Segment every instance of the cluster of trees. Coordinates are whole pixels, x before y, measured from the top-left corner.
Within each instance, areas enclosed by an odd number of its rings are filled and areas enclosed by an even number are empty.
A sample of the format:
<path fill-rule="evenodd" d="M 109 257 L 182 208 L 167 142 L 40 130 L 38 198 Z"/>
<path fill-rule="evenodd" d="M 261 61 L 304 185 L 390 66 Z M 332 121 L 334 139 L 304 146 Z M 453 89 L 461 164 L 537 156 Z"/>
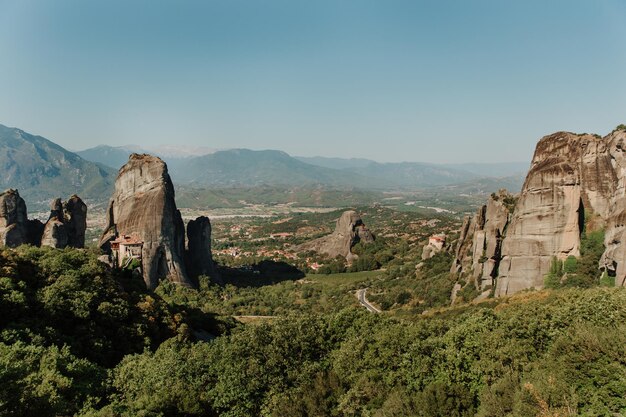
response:
<path fill-rule="evenodd" d="M 313 416 L 444 416 L 617 415 L 626 411 L 626 328 L 621 324 L 626 318 L 626 292 L 616 289 L 570 289 L 548 294 L 526 294 L 503 302 L 456 309 L 444 315 L 410 321 L 402 321 L 353 309 L 327 315 L 300 315 L 240 328 L 209 343 L 193 343 L 181 336 L 168 340 L 156 350 L 128 356 L 110 372 L 106 393 L 97 406 L 85 405 L 82 416 Z"/>
<path fill-rule="evenodd" d="M 368 298 L 381 306 L 384 310 L 393 309 L 404 309 L 411 314 L 418 314 L 434 307 L 442 307 L 450 304 L 450 296 L 457 279 L 458 278 L 450 273 L 450 266 L 452 262 L 452 254 L 443 251 L 422 262 L 417 268 L 414 262 L 400 265 L 392 265 L 387 271 L 387 279 L 373 283 L 372 287 L 368 293 Z"/>
<path fill-rule="evenodd" d="M 97 261 L 96 254 L 84 250 L 23 247 L 0 254 L 0 416 L 158 417 L 163 416 L 407 416 L 530 416 L 618 415 L 626 413 L 626 325 L 626 291 L 618 288 L 563 288 L 445 309 L 429 315 L 411 314 L 408 319 L 370 313 L 361 308 L 284 310 L 281 317 L 252 325 L 238 325 L 232 320 L 212 315 L 213 302 L 236 290 L 229 286 L 219 291 L 204 277 L 198 292 L 164 282 L 155 293 L 148 293 L 142 283 L 128 271 L 110 271 Z M 448 274 L 449 255 L 442 253 L 424 262 L 419 273 L 412 272 L 413 286 L 387 288 L 390 295 L 397 291 L 393 303 L 410 304 L 419 299 L 416 309 L 448 303 L 451 285 Z M 589 235 L 583 254 L 590 254 L 600 237 Z M 299 287 L 299 298 L 289 302 L 302 306 L 304 287 Z M 278 291 L 270 301 L 288 293 Z M 291 281 L 270 286 L 297 285 Z M 334 294 L 324 293 L 332 305 Z M 355 297 L 343 288 L 344 297 Z M 584 256 L 575 265 L 585 265 Z"/>
<path fill-rule="evenodd" d="M 184 310 L 174 311 L 156 295 L 148 293 L 141 278 L 134 277 L 131 271 L 110 271 L 97 258 L 97 254 L 86 250 L 41 248 L 22 246 L 15 250 L 0 250 L 0 387 L 0 416 L 49 416 L 72 415 L 78 412 L 85 406 L 99 404 L 105 398 L 107 389 L 107 372 L 129 355 L 155 349 L 164 341 L 176 335 L 189 333 L 188 312 Z M 209 315 L 196 319 L 208 331 L 218 334 L 228 330 L 230 323 L 220 321 Z"/>
<path fill-rule="evenodd" d="M 354 294 L 356 290 L 367 286 L 381 276 L 382 272 L 363 272 L 359 273 L 320 275 L 310 275 L 301 280 L 286 279 L 281 281 L 262 285 L 247 285 L 227 283 L 225 286 L 212 283 L 209 277 L 199 276 L 200 287 L 197 291 L 163 281 L 156 290 L 156 294 L 174 310 L 186 309 L 188 318 L 190 309 L 199 310 L 205 314 L 238 315 L 282 316 L 293 313 L 306 314 L 321 314 L 335 312 L 351 306 L 358 307 L 358 301 Z"/>
<path fill-rule="evenodd" d="M 584 233 L 581 237 L 580 257 L 569 256 L 568 258 L 562 261 L 557 259 L 556 257 L 552 259 L 549 273 L 544 277 L 544 286 L 547 288 L 562 288 L 573 287 L 588 288 L 596 286 L 607 286 L 611 287 L 615 285 L 614 277 L 609 277 L 607 273 L 602 273 L 598 267 L 599 261 L 605 249 L 604 244 L 604 230 L 600 230 L 588 233 Z"/>

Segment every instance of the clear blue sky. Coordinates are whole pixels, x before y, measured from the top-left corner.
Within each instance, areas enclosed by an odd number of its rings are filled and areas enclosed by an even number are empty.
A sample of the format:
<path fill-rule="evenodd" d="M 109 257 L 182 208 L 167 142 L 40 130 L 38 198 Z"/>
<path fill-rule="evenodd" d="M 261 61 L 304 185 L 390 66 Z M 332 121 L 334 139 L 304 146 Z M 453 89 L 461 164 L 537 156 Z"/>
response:
<path fill-rule="evenodd" d="M 539 137 L 560 130 L 605 134 L 620 123 L 626 123 L 626 1 L 622 0 L 443 0 L 315 1 L 276 0 L 168 1 L 0 0 L 0 123 L 42 135 L 75 151 L 99 144 L 183 144 L 224 148 L 281 149 L 291 154 L 370 158 L 384 161 L 476 162 L 529 160 Z"/>

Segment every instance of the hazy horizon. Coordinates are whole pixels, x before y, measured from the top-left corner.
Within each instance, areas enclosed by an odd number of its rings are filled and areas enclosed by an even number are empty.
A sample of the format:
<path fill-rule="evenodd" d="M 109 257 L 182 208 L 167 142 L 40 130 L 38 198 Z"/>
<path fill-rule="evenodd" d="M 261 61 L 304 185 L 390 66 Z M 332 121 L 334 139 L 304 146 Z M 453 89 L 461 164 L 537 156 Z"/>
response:
<path fill-rule="evenodd" d="M 69 149 L 80 150 L 100 145 L 122 146 L 130 143 L 142 146 L 176 145 L 222 149 L 238 148 L 283 150 L 293 156 L 363 158 L 384 162 L 475 163 L 530 161 L 537 139 L 559 130 L 605 134 L 624 121 L 626 110 L 626 54 L 624 50 L 626 3 L 616 0 L 602 2 L 568 1 L 497 2 L 488 0 L 427 2 L 399 1 L 344 2 L 242 1 L 137 2 L 90 2 L 0 1 L 0 123 L 43 136 Z"/>
<path fill-rule="evenodd" d="M 286 152 L 291 156 L 295 158 L 322 158 L 331 159 L 354 160 L 364 160 L 382 163 L 430 163 L 432 162 L 415 160 L 402 160 L 393 162 L 385 161 L 373 158 L 349 157 L 328 156 L 318 155 L 298 155 Z M 175 146 L 170 144 L 141 146 L 137 144 L 126 144 L 112 147 L 121 149 L 124 148 L 139 150 L 158 150 Z M 493 164 L 503 164 L 507 163 L 518 164 L 526 163 L 531 161 L 516 160 L 518 161 L 477 162 L 473 161 L 451 162 L 432 163 L 433 164 L 463 165 L 474 164 L 482 164 L 486 165 Z M 254 151 L 278 151 L 287 152 L 281 149 L 259 148 L 220 148 L 218 149 L 212 148 L 210 152 L 202 153 L 207 154 L 223 151 L 242 149 L 248 149 Z M 72 152 L 80 152 L 107 145 L 100 144 L 93 147 L 78 149 L 67 149 Z M 202 147 L 200 146 L 191 146 L 187 147 L 183 146 L 180 151 Z"/>
<path fill-rule="evenodd" d="M 521 160 L 511 161 L 480 162 L 472 161 L 448 162 L 434 162 L 419 160 L 402 160 L 390 162 L 374 158 L 352 157 L 327 156 L 319 155 L 300 155 L 292 154 L 280 149 L 260 148 L 210 148 L 198 145 L 192 145 L 188 146 L 182 145 L 177 146 L 173 144 L 151 145 L 140 145 L 136 144 L 114 145 L 98 144 L 94 146 L 79 148 L 71 148 L 63 147 L 68 151 L 79 154 L 82 152 L 109 146 L 116 149 L 123 149 L 129 152 L 145 152 L 157 154 L 166 154 L 170 157 L 186 157 L 208 155 L 216 152 L 233 150 L 270 151 L 284 152 L 293 158 L 314 159 L 319 158 L 333 160 L 358 161 L 356 160 L 375 162 L 383 164 L 404 163 L 413 163 L 424 164 L 457 166 L 472 165 L 497 165 L 512 164 L 516 165 L 523 164 L 527 164 L 531 161 L 523 161 Z M 0 122 L 0 126 L 4 126 L 13 129 L 19 129 L 24 131 L 29 134 L 42 137 L 55 143 L 61 144 L 50 138 L 31 132 L 26 131 L 17 126 L 7 126 Z M 199 152 L 193 154 L 190 152 L 195 150 Z"/>

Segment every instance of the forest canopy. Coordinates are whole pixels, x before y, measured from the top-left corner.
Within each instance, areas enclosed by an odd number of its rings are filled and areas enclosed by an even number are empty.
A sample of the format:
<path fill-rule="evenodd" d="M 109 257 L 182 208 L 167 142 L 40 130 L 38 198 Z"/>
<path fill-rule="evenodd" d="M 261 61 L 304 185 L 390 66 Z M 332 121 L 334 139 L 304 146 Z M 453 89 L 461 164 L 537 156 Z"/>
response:
<path fill-rule="evenodd" d="M 178 296 L 176 302 L 147 291 L 129 273 L 108 271 L 90 251 L 23 248 L 0 252 L 0 364 L 0 415 L 7 416 L 347 416 L 464 416 L 609 415 L 626 411 L 626 333 L 626 292 L 616 288 L 572 288 L 522 293 L 511 297 L 444 309 L 407 320 L 350 307 L 322 314 L 293 313 L 255 324 L 237 325 L 228 317 L 217 317 Z M 215 339 L 201 342 L 197 332 L 210 333 Z"/>

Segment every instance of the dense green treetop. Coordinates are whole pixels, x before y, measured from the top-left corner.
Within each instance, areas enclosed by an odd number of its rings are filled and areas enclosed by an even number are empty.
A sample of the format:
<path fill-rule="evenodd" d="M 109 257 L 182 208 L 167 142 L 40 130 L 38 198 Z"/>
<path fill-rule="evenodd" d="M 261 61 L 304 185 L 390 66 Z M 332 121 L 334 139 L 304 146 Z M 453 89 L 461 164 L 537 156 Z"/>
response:
<path fill-rule="evenodd" d="M 619 288 L 571 288 L 521 293 L 509 298 L 494 299 L 397 318 L 386 314 L 372 314 L 357 306 L 316 314 L 294 310 L 274 319 L 233 327 L 232 321 L 210 315 L 200 293 L 209 296 L 213 284 L 204 281 L 199 293 L 167 285 L 150 294 L 130 272 L 113 272 L 97 261 L 95 253 L 82 250 L 60 250 L 23 247 L 0 254 L 0 416 L 257 416 L 532 416 L 617 415 L 626 413 L 626 292 Z M 425 262 L 425 267 L 445 278 L 445 254 Z M 416 292 L 436 284 L 427 277 L 417 278 L 426 284 L 410 290 Z M 198 330 L 214 336 L 212 341 L 199 341 Z M 564 269 L 580 272 L 578 265 L 564 265 Z"/>

